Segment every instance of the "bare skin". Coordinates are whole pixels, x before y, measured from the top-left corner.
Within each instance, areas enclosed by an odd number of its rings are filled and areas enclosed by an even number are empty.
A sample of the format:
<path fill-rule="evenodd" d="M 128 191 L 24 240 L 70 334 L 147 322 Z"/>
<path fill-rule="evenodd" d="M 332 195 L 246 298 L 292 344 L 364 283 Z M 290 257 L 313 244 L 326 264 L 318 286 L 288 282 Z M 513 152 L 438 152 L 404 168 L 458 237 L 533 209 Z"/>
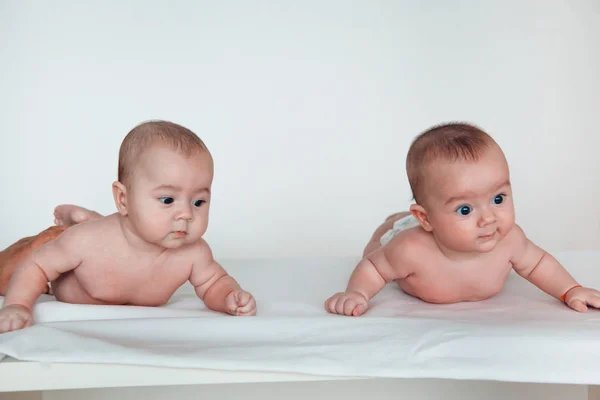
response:
<path fill-rule="evenodd" d="M 494 146 L 477 162 L 433 163 L 427 172 L 430 184 L 425 187 L 424 205 L 414 204 L 410 210 L 392 215 L 376 230 L 363 252 L 363 257 L 351 275 L 346 290 L 335 294 L 326 300 L 325 309 L 331 313 L 358 317 L 367 311 L 370 301 L 387 283 L 396 282 L 405 293 L 430 303 L 442 304 L 489 299 L 501 291 L 511 269 L 557 300 L 566 294 L 565 303 L 575 311 L 586 312 L 588 306 L 600 308 L 600 292 L 591 288 L 577 287 L 578 283 L 555 258 L 531 242 L 515 221 L 508 167 L 500 149 Z M 380 243 L 381 236 L 391 228 L 395 222 L 411 213 L 421 225 L 398 232 L 384 247 Z"/>
<path fill-rule="evenodd" d="M 53 226 L 45 230 L 34 236 L 26 237 L 19 240 L 1 252 L 0 253 L 0 295 L 4 296 L 8 287 L 9 280 L 18 264 L 23 258 L 51 240 L 59 236 L 69 225 Z"/>
<path fill-rule="evenodd" d="M 23 328 L 32 324 L 32 307 L 50 281 L 57 300 L 67 303 L 154 306 L 164 305 L 179 287 L 187 281 L 193 285 L 198 296 L 209 309 L 234 315 L 256 315 L 256 303 L 251 294 L 243 290 L 213 257 L 210 247 L 202 238 L 207 226 L 212 176 L 212 159 L 208 153 L 199 153 L 186 158 L 169 149 L 157 147 L 149 150 L 135 173 L 135 182 L 127 186 L 115 181 L 113 192 L 119 212 L 105 217 L 95 212 L 71 205 L 58 206 L 55 211 L 56 222 L 61 226 L 75 224 L 25 257 L 16 268 L 9 284 L 3 308 L 0 312 L 0 333 Z"/>
<path fill-rule="evenodd" d="M 73 225 L 91 219 L 103 217 L 96 212 L 88 210 L 84 208 L 73 205 L 60 205 L 54 209 L 55 225 L 48 228 L 36 235 L 23 238 L 19 240 L 0 252 L 0 296 L 5 296 L 9 281 L 16 267 L 23 258 L 36 250 L 43 245 L 59 236 L 64 230 Z M 51 294 L 51 290 L 46 291 Z"/>
<path fill-rule="evenodd" d="M 93 219 L 101 218 L 102 215 L 96 212 L 79 206 L 68 204 L 63 204 L 65 205 L 60 205 L 55 208 L 54 213 L 55 220 L 54 221 L 56 226 L 69 226 L 77 224 Z"/>

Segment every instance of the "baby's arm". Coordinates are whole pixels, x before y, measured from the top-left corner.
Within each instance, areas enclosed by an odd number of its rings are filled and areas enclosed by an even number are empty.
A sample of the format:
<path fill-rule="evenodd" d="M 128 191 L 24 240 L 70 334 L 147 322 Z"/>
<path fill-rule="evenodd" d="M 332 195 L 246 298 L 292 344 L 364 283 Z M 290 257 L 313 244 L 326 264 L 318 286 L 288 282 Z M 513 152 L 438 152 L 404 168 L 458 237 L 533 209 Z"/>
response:
<path fill-rule="evenodd" d="M 47 284 L 59 277 L 59 275 L 75 268 L 81 263 L 79 252 L 75 251 L 79 246 L 74 243 L 76 238 L 68 229 L 60 236 L 42 246 L 24 258 L 15 269 L 8 286 L 3 307 L 0 311 L 0 333 L 23 328 L 32 324 L 32 309 L 39 296 L 47 291 Z"/>
<path fill-rule="evenodd" d="M 236 315 L 256 315 L 256 305 L 255 300 L 251 294 L 243 290 L 233 277 L 230 276 L 221 265 L 214 260 L 211 249 L 203 239 L 198 245 L 194 256 L 196 261 L 193 265 L 189 281 L 195 288 L 196 293 L 209 309 L 220 312 Z"/>
<path fill-rule="evenodd" d="M 554 257 L 530 241 L 519 226 L 515 226 L 513 231 L 515 243 L 515 251 L 511 260 L 514 270 L 520 275 L 548 294 L 566 303 L 570 307 L 581 312 L 587 311 L 586 304 L 598 308 L 600 307 L 600 293 L 593 289 L 583 288 Z"/>
<path fill-rule="evenodd" d="M 402 254 L 405 247 L 401 241 L 396 246 L 390 247 L 391 246 L 382 247 L 372 252 L 362 259 L 358 264 L 351 275 L 345 292 L 337 293 L 325 301 L 325 308 L 329 313 L 351 316 L 360 316 L 367 310 L 369 301 L 384 288 L 386 284 L 396 279 L 402 278 L 409 274 L 398 272 L 398 267 L 393 267 L 403 263 Z"/>

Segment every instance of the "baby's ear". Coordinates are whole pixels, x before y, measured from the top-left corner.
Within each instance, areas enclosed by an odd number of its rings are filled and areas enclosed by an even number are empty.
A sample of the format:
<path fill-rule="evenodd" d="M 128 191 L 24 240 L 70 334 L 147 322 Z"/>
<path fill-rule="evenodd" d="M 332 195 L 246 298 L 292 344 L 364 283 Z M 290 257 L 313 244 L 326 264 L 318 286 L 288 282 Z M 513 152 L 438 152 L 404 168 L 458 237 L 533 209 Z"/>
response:
<path fill-rule="evenodd" d="M 119 181 L 115 181 L 112 186 L 114 199 L 118 212 L 123 216 L 128 215 L 127 210 L 126 187 Z"/>
<path fill-rule="evenodd" d="M 427 212 L 421 205 L 417 204 L 412 204 L 410 207 L 410 211 L 413 216 L 417 219 L 422 227 L 425 231 L 430 232 L 433 230 L 429 221 Z"/>

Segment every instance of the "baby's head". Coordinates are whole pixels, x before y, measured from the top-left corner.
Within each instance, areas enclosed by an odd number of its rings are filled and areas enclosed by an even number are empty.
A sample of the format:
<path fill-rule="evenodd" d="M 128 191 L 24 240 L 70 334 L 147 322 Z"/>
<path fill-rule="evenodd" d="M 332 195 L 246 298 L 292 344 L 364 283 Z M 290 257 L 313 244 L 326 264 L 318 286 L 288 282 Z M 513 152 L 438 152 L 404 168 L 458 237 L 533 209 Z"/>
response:
<path fill-rule="evenodd" d="M 504 238 L 514 225 L 514 212 L 508 164 L 502 151 L 495 141 L 485 132 L 474 126 L 462 123 L 452 123 L 432 127 L 415 138 L 408 152 L 406 163 L 407 172 L 415 203 L 411 207 L 412 214 L 418 219 L 425 230 L 432 232 L 437 243 L 446 251 L 461 253 L 486 252 L 492 250 L 500 240 Z"/>
<path fill-rule="evenodd" d="M 146 242 L 169 248 L 175 248 L 199 240 L 207 229 L 213 170 L 212 156 L 200 138 L 187 128 L 167 121 L 150 121 L 138 125 L 127 134 L 122 143 L 119 154 L 118 181 L 113 184 L 113 193 L 118 210 L 128 227 Z"/>

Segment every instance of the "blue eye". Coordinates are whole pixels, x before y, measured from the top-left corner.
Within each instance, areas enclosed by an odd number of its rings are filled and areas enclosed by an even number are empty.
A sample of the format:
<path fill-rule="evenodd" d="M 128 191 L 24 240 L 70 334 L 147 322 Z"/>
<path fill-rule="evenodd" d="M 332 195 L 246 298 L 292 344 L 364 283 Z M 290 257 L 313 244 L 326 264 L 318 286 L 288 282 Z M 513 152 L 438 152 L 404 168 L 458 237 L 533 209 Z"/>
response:
<path fill-rule="evenodd" d="M 465 216 L 469 215 L 472 211 L 472 209 L 470 206 L 466 206 L 466 205 L 458 208 L 456 211 L 459 215 Z"/>
<path fill-rule="evenodd" d="M 195 207 L 199 207 L 206 202 L 203 200 L 197 200 L 193 203 Z"/>
<path fill-rule="evenodd" d="M 500 194 L 496 196 L 495 197 L 493 200 L 494 204 L 498 205 L 503 203 L 505 195 L 501 194 Z"/>
<path fill-rule="evenodd" d="M 172 204 L 174 201 L 174 199 L 170 197 L 162 197 L 158 200 L 165 204 Z"/>

